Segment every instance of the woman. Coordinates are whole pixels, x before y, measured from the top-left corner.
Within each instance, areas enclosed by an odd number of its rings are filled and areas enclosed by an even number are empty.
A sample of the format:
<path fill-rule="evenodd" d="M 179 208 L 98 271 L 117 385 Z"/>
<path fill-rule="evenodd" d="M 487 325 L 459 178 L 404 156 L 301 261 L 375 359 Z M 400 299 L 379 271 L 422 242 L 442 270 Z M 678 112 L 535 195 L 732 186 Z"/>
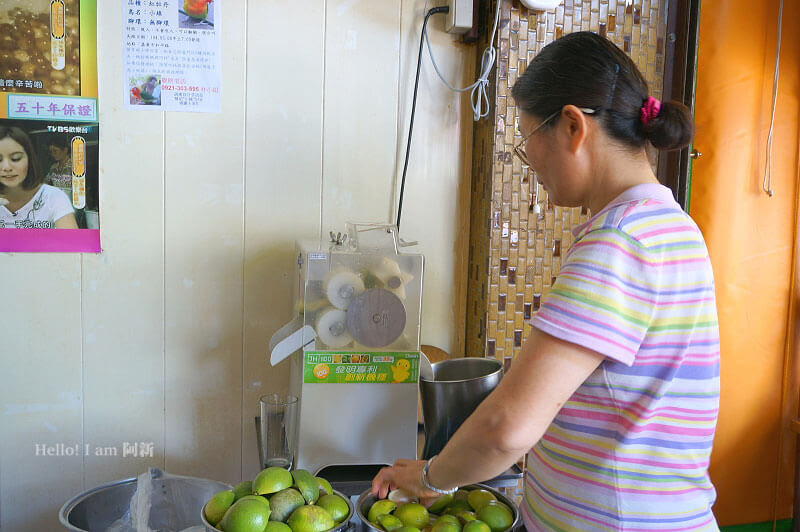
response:
<path fill-rule="evenodd" d="M 30 139 L 22 129 L 0 125 L 0 228 L 55 228 L 78 229 L 71 202 L 61 190 L 50 185 L 42 184 L 42 178 Z"/>
<path fill-rule="evenodd" d="M 47 145 L 48 151 L 54 162 L 50 167 L 44 179 L 44 183 L 56 187 L 63 191 L 70 201 L 72 201 L 73 195 L 73 182 L 72 163 L 70 151 L 70 139 L 64 135 L 55 135 L 49 139 Z M 76 208 L 75 209 L 73 204 L 75 218 L 79 228 L 86 228 L 86 217 L 85 210 Z"/>
<path fill-rule="evenodd" d="M 45 183 L 56 187 L 60 189 L 66 194 L 68 198 L 72 198 L 72 163 L 70 155 L 69 141 L 65 136 L 59 135 L 49 139 L 47 144 L 48 152 L 54 161 L 47 173 L 45 177 Z"/>
<path fill-rule="evenodd" d="M 403 460 L 381 471 L 373 481 L 373 493 L 383 497 L 390 487 L 400 487 L 421 497 L 433 497 L 458 486 L 493 478 L 528 453 L 522 514 L 527 530 L 718 530 L 711 508 L 716 496 L 707 471 L 719 404 L 719 338 L 712 272 L 705 244 L 697 227 L 674 200 L 669 189 L 659 184 L 648 160 L 647 144 L 663 150 L 687 146 L 692 130 L 689 111 L 679 103 L 662 103 L 648 96 L 647 84 L 630 59 L 610 41 L 588 32 L 569 34 L 542 49 L 513 87 L 522 139 L 515 152 L 533 169 L 553 203 L 567 207 L 586 206 L 594 216 L 575 230 L 575 239 L 556 280 L 532 322 L 533 331 L 501 383 L 462 426 L 438 456 L 428 462 Z"/>

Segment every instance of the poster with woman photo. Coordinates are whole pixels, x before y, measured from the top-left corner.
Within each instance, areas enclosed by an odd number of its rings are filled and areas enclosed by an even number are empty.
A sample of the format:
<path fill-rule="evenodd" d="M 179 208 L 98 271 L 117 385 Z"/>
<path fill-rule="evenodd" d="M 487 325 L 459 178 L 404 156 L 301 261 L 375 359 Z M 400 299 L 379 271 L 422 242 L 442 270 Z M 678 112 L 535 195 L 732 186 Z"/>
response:
<path fill-rule="evenodd" d="M 97 0 L 1 0 L 0 5 L 0 66 L 4 67 L 0 72 L 0 252 L 100 252 L 98 185 L 98 149 L 96 17 Z"/>
<path fill-rule="evenodd" d="M 79 123 L 0 119 L 0 251 L 99 251 L 99 190 L 98 123 Z"/>

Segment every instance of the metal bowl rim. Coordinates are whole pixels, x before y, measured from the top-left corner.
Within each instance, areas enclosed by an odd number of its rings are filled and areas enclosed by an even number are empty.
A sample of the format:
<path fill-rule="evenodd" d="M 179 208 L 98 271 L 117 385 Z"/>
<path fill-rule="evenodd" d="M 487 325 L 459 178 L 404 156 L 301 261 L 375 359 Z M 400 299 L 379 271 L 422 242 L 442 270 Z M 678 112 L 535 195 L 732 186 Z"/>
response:
<path fill-rule="evenodd" d="M 434 376 L 433 380 L 426 379 L 420 374 L 419 381 L 427 383 L 459 383 L 468 382 L 473 380 L 484 379 L 495 376 L 503 373 L 503 364 L 495 359 L 479 357 L 463 357 L 459 358 L 448 359 L 430 364 L 433 370 Z M 444 380 L 436 380 L 436 367 L 440 365 L 445 365 L 457 361 L 461 361 L 464 360 L 474 360 L 485 361 L 497 365 L 497 369 L 487 374 L 477 377 L 466 379 Z"/>
<path fill-rule="evenodd" d="M 458 489 L 484 489 L 489 491 L 496 496 L 511 509 L 513 518 L 512 524 L 506 531 L 506 532 L 515 530 L 519 525 L 521 521 L 521 517 L 520 512 L 516 504 L 507 496 L 495 488 L 478 483 L 461 486 Z M 361 507 L 368 497 L 373 496 L 370 488 L 360 495 L 356 505 L 356 512 L 363 523 L 368 530 L 379 532 L 384 532 L 384 531 L 372 525 L 361 511 Z"/>
<path fill-rule="evenodd" d="M 69 530 L 75 532 L 85 532 L 70 523 L 67 517 L 76 506 L 95 493 L 126 484 L 135 483 L 138 481 L 138 477 L 130 477 L 130 478 L 113 481 L 80 493 L 71 498 L 64 503 L 59 511 L 59 520 L 63 526 Z M 175 477 L 186 479 L 213 482 L 226 486 L 230 489 L 234 488 L 226 483 L 210 479 L 177 475 L 172 475 L 162 471 L 162 474 L 168 474 Z"/>
<path fill-rule="evenodd" d="M 344 527 L 348 526 L 353 517 L 356 512 L 352 501 L 342 493 L 334 489 L 333 492 L 345 500 L 350 510 L 346 520 L 342 521 L 339 526 L 333 528 L 325 532 L 338 532 L 344 530 Z M 209 523 L 206 519 L 202 507 L 201 509 L 201 517 L 203 525 L 205 526 L 207 531 L 222 532 L 222 531 Z M 204 509 L 205 504 L 203 506 Z"/>

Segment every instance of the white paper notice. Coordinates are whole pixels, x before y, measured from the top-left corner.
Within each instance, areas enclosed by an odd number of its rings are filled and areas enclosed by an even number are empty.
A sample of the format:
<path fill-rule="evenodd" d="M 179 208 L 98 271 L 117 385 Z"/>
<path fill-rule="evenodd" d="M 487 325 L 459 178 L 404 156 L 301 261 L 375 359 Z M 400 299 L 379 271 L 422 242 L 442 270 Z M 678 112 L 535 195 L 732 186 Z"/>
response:
<path fill-rule="evenodd" d="M 123 0 L 124 70 L 123 84 L 125 107 L 130 108 L 173 111 L 206 112 L 220 112 L 221 85 L 220 0 Z"/>

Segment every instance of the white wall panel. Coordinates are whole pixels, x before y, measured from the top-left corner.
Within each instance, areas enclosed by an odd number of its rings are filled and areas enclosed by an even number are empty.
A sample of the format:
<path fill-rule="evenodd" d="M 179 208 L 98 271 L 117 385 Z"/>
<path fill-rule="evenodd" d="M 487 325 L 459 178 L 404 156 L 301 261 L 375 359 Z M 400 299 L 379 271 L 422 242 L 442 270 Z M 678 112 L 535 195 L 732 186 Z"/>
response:
<path fill-rule="evenodd" d="M 391 212 L 392 176 L 394 170 L 397 120 L 398 64 L 400 48 L 400 2 L 396 0 L 377 2 L 366 0 L 327 0 L 326 5 L 324 115 L 323 191 L 322 229 L 325 235 L 331 230 L 343 231 L 345 221 L 388 222 Z"/>
<path fill-rule="evenodd" d="M 2 380 L 0 387 L 0 529 L 11 531 L 56 530 L 59 526 L 55 509 L 82 488 L 83 447 L 82 426 L 82 385 L 80 257 L 75 255 L 51 254 L 37 256 L 5 253 L 0 255 L 0 276 L 4 305 L 0 365 Z M 49 447 L 55 455 L 46 457 L 44 448 L 37 454 L 37 445 Z M 70 447 L 75 456 L 68 456 Z"/>
<path fill-rule="evenodd" d="M 120 17 L 116 3 L 100 3 L 98 16 L 100 40 L 99 63 L 105 67 L 99 70 L 100 112 L 102 235 L 103 254 L 84 256 L 82 289 L 85 402 L 85 439 L 100 455 L 92 452 L 85 459 L 85 483 L 87 488 L 120 479 L 136 476 L 150 466 L 164 467 L 164 322 L 163 289 L 164 284 L 163 113 L 124 110 L 120 81 L 122 74 L 122 48 L 120 31 L 110 31 Z M 153 442 L 153 458 L 132 455 L 132 444 L 137 444 Z M 104 456 L 105 447 L 116 450 L 117 456 Z"/>
<path fill-rule="evenodd" d="M 243 478 L 252 477 L 259 469 L 253 417 L 258 415 L 258 400 L 261 395 L 288 390 L 288 361 L 272 369 L 268 361 L 268 343 L 272 334 L 293 316 L 291 308 L 295 262 L 294 241 L 299 238 L 318 238 L 320 227 L 322 168 L 322 116 L 325 19 L 324 3 L 317 0 L 285 0 L 269 2 L 251 0 L 248 5 L 245 243 L 244 342 L 243 423 Z"/>
<path fill-rule="evenodd" d="M 241 468 L 242 305 L 243 209 L 244 204 L 243 157 L 245 55 L 245 36 L 242 30 L 246 7 L 244 0 L 234 0 L 219 4 L 216 14 L 222 23 L 222 112 L 218 114 L 196 113 L 168 113 L 164 136 L 166 157 L 164 204 L 165 208 L 166 432 L 166 469 L 174 473 L 238 482 Z"/>

